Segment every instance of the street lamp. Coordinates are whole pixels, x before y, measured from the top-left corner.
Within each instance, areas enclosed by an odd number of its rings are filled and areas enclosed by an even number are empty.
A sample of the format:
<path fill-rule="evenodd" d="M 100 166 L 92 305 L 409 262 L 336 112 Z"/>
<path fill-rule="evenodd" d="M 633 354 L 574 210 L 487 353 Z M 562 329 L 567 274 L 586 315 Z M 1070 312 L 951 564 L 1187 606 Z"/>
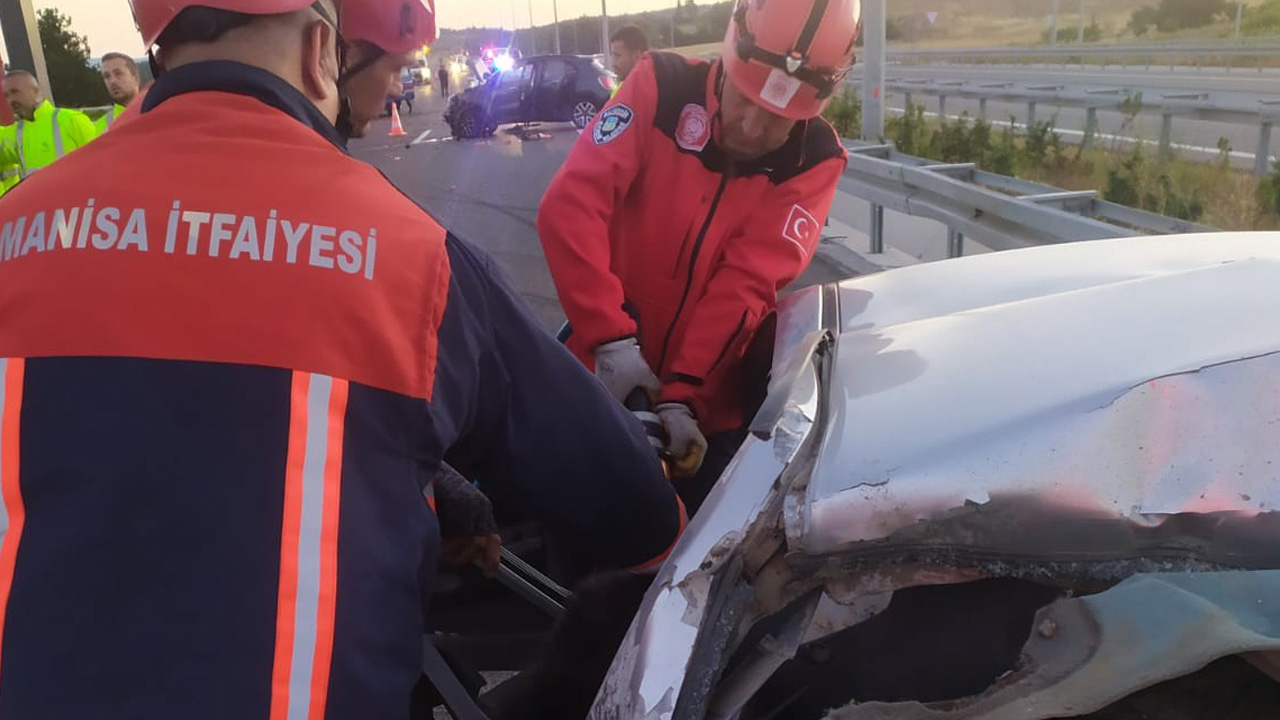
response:
<path fill-rule="evenodd" d="M 611 58 L 609 50 L 609 38 L 610 36 L 607 10 L 607 0 L 601 0 L 602 12 L 602 53 L 604 57 L 604 64 L 608 69 L 612 69 L 611 64 Z"/>
<path fill-rule="evenodd" d="M 558 17 L 558 5 L 557 0 L 553 0 L 553 19 L 554 23 L 555 51 L 557 55 L 562 54 L 560 27 Z"/>

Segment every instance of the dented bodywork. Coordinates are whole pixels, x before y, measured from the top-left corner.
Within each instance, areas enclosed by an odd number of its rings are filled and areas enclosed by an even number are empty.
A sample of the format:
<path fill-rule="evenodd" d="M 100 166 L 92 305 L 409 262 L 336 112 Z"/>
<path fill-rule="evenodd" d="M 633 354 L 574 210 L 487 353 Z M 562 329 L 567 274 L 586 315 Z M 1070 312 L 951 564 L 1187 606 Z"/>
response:
<path fill-rule="evenodd" d="M 1040 622 L 1059 631 L 1031 634 L 1023 668 L 978 697 L 942 708 L 909 703 L 849 706 L 833 718 L 1025 718 L 1069 716 L 1229 654 L 1248 653 L 1261 667 L 1280 662 L 1280 482 L 1280 233 L 1123 239 L 1038 248 L 917 266 L 802 291 L 782 303 L 770 392 L 744 445 L 660 573 L 605 681 L 592 718 L 732 718 L 752 691 L 797 646 L 867 620 L 903 588 L 1013 577 L 1059 587 L 1068 596 L 1042 609 Z M 1081 681 L 1102 667 L 1146 668 L 1102 683 Z M 1182 630 L 1182 645 L 1170 649 L 1167 634 Z M 1155 613 L 1165 625 L 1142 624 Z"/>

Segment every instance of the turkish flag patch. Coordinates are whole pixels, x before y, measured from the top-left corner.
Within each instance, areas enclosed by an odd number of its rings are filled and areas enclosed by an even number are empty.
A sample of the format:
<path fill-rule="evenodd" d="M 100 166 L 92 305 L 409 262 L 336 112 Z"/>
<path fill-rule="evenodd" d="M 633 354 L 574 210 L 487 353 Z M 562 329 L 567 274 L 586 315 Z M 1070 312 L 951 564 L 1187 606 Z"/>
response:
<path fill-rule="evenodd" d="M 808 256 L 810 247 L 814 247 L 820 238 L 821 226 L 812 214 L 797 204 L 792 208 L 783 231 L 783 237 L 797 246 L 804 256 Z"/>

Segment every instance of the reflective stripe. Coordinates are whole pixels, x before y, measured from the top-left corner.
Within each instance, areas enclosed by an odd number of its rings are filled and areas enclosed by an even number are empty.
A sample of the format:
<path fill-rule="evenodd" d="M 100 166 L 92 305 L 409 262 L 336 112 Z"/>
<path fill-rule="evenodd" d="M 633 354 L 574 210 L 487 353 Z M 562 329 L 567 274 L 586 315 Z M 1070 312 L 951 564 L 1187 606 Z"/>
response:
<path fill-rule="evenodd" d="M 16 124 L 16 142 L 20 165 L 19 174 L 24 179 L 42 168 L 29 168 L 25 157 L 24 138 L 24 132 L 26 121 L 19 119 Z M 55 151 L 55 159 L 60 159 L 65 155 L 64 144 L 58 120 L 60 109 L 55 108 L 52 117 L 51 126 Z"/>
<path fill-rule="evenodd" d="M 16 125 L 16 138 L 17 152 L 19 159 L 19 174 L 23 178 L 28 177 L 27 165 L 25 157 L 24 140 L 24 136 L 25 120 L 18 119 Z"/>
<path fill-rule="evenodd" d="M 105 127 L 108 131 L 110 129 L 115 119 L 114 108 L 106 114 L 105 119 Z"/>
<path fill-rule="evenodd" d="M 60 159 L 65 155 L 63 139 L 60 130 L 60 126 L 58 120 L 60 109 L 55 108 L 53 113 L 51 125 L 55 150 L 55 159 Z"/>
<path fill-rule="evenodd" d="M 338 529 L 343 436 L 348 383 L 325 376 L 297 372 L 293 373 L 291 411 L 285 483 L 285 497 L 270 720 L 322 720 L 326 703 L 332 650 L 336 601 Z"/>
<path fill-rule="evenodd" d="M 3 643 L 3 632 L 8 603 L 14 575 L 16 555 L 25 520 L 25 512 L 19 484 L 19 435 L 25 361 L 21 359 L 0 359 L 0 451 L 0 533 L 4 534 L 0 546 L 0 647 Z"/>

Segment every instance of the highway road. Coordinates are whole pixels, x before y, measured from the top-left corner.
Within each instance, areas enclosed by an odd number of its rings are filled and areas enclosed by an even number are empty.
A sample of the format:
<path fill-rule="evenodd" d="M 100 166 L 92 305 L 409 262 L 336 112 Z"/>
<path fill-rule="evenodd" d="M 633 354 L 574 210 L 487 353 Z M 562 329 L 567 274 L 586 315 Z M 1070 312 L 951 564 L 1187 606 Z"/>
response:
<path fill-rule="evenodd" d="M 1140 67 L 1033 65 L 979 65 L 945 64 L 887 66 L 885 80 L 988 83 L 1005 82 L 1073 86 L 1092 89 L 1119 89 L 1142 93 L 1145 105 L 1157 107 L 1163 94 L 1207 93 L 1212 100 L 1231 105 L 1255 106 L 1261 101 L 1280 101 L 1280 69 L 1241 70 L 1177 68 L 1172 72 L 1157 66 L 1148 71 Z M 1215 122 L 1174 117 L 1172 139 L 1179 151 L 1196 160 L 1218 155 L 1218 139 L 1226 137 L 1232 147 L 1232 164 L 1243 169 L 1252 168 L 1258 140 L 1258 125 Z M 1146 112 L 1130 125 L 1118 111 L 1098 111 L 1099 130 L 1105 143 L 1123 146 L 1141 141 L 1154 146 L 1160 135 L 1159 112 Z M 1040 104 L 1036 112 L 1037 120 L 1053 119 L 1066 142 L 1080 142 L 1085 124 L 1085 110 Z M 1026 124 L 1027 105 L 990 101 L 987 114 L 991 121 Z M 950 119 L 967 112 L 973 118 L 979 113 L 978 101 L 948 96 L 945 111 Z M 937 97 L 920 92 L 913 95 L 913 103 L 924 105 L 927 112 L 936 118 L 939 108 Z M 888 93 L 889 113 L 900 113 L 905 101 L 902 93 Z M 1273 132 L 1269 153 L 1280 154 L 1280 132 Z M 854 70 L 853 80 L 861 81 L 861 65 Z"/>
<path fill-rule="evenodd" d="M 375 123 L 368 138 L 351 141 L 352 154 L 375 165 L 404 192 L 433 214 L 445 227 L 491 254 L 547 330 L 554 331 L 564 320 L 536 231 L 536 211 L 546 188 L 579 135 L 570 124 L 545 124 L 522 136 L 509 127 L 500 128 L 495 138 L 454 142 L 442 117 L 444 104 L 435 88 L 420 88 L 414 113 L 401 116 L 407 135 L 401 138 L 387 138 L 390 122 L 385 119 Z M 837 280 L 851 273 L 821 251 L 809 270 L 794 287 Z"/>

